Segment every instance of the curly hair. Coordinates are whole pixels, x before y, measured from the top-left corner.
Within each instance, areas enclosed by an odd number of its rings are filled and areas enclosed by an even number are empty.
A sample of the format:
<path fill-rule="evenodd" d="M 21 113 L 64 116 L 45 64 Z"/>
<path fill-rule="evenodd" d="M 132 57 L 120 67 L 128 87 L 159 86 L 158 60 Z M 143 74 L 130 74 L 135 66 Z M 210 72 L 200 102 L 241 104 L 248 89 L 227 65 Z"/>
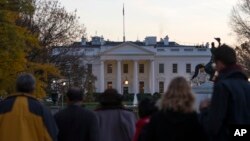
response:
<path fill-rule="evenodd" d="M 226 65 L 227 66 L 233 65 L 237 63 L 237 59 L 235 50 L 229 46 L 225 44 L 223 44 L 223 45 L 217 48 L 214 53 L 214 60 L 217 61 L 219 60 L 220 61 Z"/>
<path fill-rule="evenodd" d="M 182 77 L 176 77 L 171 81 L 165 94 L 163 94 L 161 98 L 158 102 L 158 104 L 157 104 L 160 110 L 171 110 L 177 112 L 187 113 L 195 111 L 194 110 L 194 103 L 195 99 L 193 93 L 191 92 L 191 88 L 186 79 Z"/>

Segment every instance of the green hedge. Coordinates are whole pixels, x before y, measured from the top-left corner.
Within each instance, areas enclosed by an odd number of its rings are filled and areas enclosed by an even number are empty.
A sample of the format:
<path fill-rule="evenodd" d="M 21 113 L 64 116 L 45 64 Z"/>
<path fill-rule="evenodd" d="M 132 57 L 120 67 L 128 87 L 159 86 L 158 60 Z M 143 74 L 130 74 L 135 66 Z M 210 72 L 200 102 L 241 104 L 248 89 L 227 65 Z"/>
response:
<path fill-rule="evenodd" d="M 152 98 L 152 95 L 149 93 L 139 93 L 138 95 L 137 93 L 137 98 L 139 102 L 146 98 Z"/>
<path fill-rule="evenodd" d="M 156 94 L 155 92 L 152 96 L 150 93 L 141 93 L 137 94 L 137 98 L 139 102 L 144 99 L 146 98 L 150 98 L 151 100 L 151 98 L 155 100 L 158 100 L 161 96 L 161 94 L 160 94 L 156 92 Z M 86 101 L 84 102 L 98 102 L 99 97 L 101 93 L 95 93 L 91 94 L 85 94 L 84 100 Z M 133 102 L 134 98 L 134 94 L 132 93 L 128 93 L 130 94 L 123 94 L 123 101 L 125 102 L 129 102 L 129 103 Z"/>
<path fill-rule="evenodd" d="M 134 94 L 130 93 L 131 94 L 124 94 L 123 97 L 123 101 L 125 101 L 132 102 L 134 98 Z"/>
<path fill-rule="evenodd" d="M 156 94 L 155 92 L 152 97 L 156 102 L 159 98 L 160 100 L 161 95 L 162 94 L 160 94 L 156 92 Z"/>

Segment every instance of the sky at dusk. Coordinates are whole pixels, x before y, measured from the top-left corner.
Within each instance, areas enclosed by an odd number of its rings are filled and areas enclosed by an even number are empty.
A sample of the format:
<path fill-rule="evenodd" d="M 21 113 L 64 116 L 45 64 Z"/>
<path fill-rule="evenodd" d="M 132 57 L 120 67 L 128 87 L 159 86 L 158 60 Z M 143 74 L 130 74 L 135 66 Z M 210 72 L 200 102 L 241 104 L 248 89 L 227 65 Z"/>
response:
<path fill-rule="evenodd" d="M 63 6 L 65 6 L 68 11 L 72 11 L 77 9 L 77 14 L 80 18 L 80 23 L 84 24 L 87 30 L 88 38 L 95 35 L 103 35 L 105 39 L 122 41 L 122 10 L 123 2 L 125 5 L 126 39 L 126 40 L 133 41 L 138 39 L 142 41 L 147 36 L 157 36 L 158 40 L 164 36 L 169 35 L 171 41 L 175 41 L 182 44 L 199 44 L 213 41 L 213 37 L 221 37 L 223 42 L 233 45 L 236 43 L 236 39 L 230 27 L 230 16 L 232 8 L 237 2 L 237 0 L 59 0 Z"/>

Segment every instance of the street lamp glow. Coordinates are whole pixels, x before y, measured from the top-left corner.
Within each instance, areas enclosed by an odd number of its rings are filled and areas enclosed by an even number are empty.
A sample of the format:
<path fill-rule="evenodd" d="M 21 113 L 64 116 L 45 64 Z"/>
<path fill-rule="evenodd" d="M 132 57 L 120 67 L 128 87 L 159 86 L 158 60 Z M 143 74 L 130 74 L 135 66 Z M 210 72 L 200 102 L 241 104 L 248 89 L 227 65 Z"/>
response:
<path fill-rule="evenodd" d="M 127 81 L 129 80 L 125 80 L 124 84 L 125 82 L 125 85 L 128 85 L 129 82 Z"/>
<path fill-rule="evenodd" d="M 65 86 L 66 84 L 66 82 L 62 82 L 64 83 L 61 85 Z"/>
<path fill-rule="evenodd" d="M 54 81 L 53 79 L 53 83 L 56 83 L 55 79 Z"/>

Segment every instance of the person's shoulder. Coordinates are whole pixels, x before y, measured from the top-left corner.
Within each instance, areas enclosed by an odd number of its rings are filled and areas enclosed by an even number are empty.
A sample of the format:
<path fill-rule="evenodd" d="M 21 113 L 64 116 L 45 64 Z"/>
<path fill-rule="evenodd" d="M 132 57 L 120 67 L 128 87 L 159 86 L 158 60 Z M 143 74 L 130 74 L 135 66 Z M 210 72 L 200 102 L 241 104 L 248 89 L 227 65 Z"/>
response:
<path fill-rule="evenodd" d="M 6 98 L 1 101 L 0 100 L 0 105 L 6 105 L 10 103 L 13 103 L 15 101 L 16 97 L 8 97 Z"/>
<path fill-rule="evenodd" d="M 151 116 L 150 121 L 160 121 L 158 120 L 164 117 L 164 112 L 162 111 L 158 111 L 156 112 L 152 115 Z"/>
<path fill-rule="evenodd" d="M 34 107 L 38 109 L 36 110 L 40 109 L 38 110 L 43 110 L 45 107 L 41 102 L 34 98 L 32 98 L 28 97 L 27 100 L 28 98 L 28 102 L 29 108 L 30 108 Z"/>
<path fill-rule="evenodd" d="M 163 110 L 159 111 L 155 113 L 151 116 L 151 119 L 155 119 L 158 120 L 165 117 L 173 117 L 171 116 L 178 117 L 184 117 L 198 119 L 198 115 L 196 111 L 189 112 L 185 113 L 177 112 L 166 110 L 168 111 L 161 111 Z"/>
<path fill-rule="evenodd" d="M 132 116 L 136 115 L 135 114 L 132 110 L 124 109 L 119 109 L 119 111 L 125 115 Z"/>
<path fill-rule="evenodd" d="M 220 80 L 215 83 L 214 84 L 214 88 L 213 86 L 214 90 L 219 89 L 224 89 L 225 85 L 225 83 L 229 83 L 227 82 L 231 80 L 224 79 L 222 80 Z"/>
<path fill-rule="evenodd" d="M 58 115 L 71 114 L 73 111 L 73 113 L 77 112 L 77 114 L 82 115 L 95 116 L 95 113 L 92 111 L 81 106 L 76 106 L 76 105 L 74 106 L 69 106 L 62 110 L 57 113 L 56 115 Z"/>
<path fill-rule="evenodd" d="M 92 116 L 96 116 L 96 113 L 95 112 L 90 110 L 83 107 L 81 107 L 82 110 L 84 114 Z"/>
<path fill-rule="evenodd" d="M 66 114 L 71 114 L 69 113 L 68 112 L 68 108 L 67 107 L 65 108 L 60 110 L 54 114 L 54 117 L 57 118 L 62 116 Z"/>
<path fill-rule="evenodd" d="M 79 117 L 83 117 L 81 118 L 85 120 L 85 121 L 90 123 L 91 125 L 92 122 L 97 120 L 97 114 L 93 111 L 90 110 L 83 107 L 78 107 L 78 111 L 79 109 L 78 113 Z"/>
<path fill-rule="evenodd" d="M 188 112 L 187 114 L 194 117 L 198 116 L 198 113 L 195 111 L 190 111 L 192 112 Z"/>
<path fill-rule="evenodd" d="M 14 104 L 16 97 L 9 97 L 11 98 L 7 98 L 1 101 L 0 104 L 0 108 L 1 106 L 0 110 L 0 114 L 1 114 L 11 111 L 12 108 Z"/>
<path fill-rule="evenodd" d="M 38 100 L 34 98 L 29 97 L 27 98 L 28 100 L 28 107 L 30 112 L 39 116 L 43 116 L 49 112 L 50 110 L 44 105 L 39 101 Z"/>
<path fill-rule="evenodd" d="M 189 117 L 189 118 L 194 120 L 198 120 L 198 113 L 196 111 L 192 111 L 194 112 L 186 113 L 187 117 Z"/>

